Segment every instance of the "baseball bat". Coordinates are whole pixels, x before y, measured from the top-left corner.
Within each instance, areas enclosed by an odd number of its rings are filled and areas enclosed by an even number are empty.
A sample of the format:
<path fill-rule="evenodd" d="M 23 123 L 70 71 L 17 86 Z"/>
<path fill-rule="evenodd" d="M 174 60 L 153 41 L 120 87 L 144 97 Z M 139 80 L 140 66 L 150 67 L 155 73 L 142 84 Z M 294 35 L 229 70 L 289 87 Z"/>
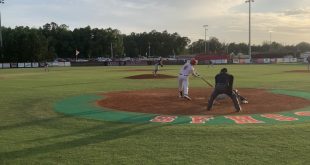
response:
<path fill-rule="evenodd" d="M 205 79 L 202 77 L 200 77 L 201 79 L 211 87 L 213 87 L 213 85 Z"/>

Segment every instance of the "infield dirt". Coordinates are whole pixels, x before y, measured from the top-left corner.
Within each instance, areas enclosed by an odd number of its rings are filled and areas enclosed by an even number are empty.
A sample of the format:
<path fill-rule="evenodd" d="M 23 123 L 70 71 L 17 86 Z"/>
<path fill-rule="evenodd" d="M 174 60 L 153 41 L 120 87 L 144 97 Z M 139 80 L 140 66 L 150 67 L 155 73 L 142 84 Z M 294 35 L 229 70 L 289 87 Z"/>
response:
<path fill-rule="evenodd" d="M 191 101 L 178 97 L 178 89 L 153 89 L 134 91 L 128 91 L 104 93 L 105 99 L 97 101 L 97 105 L 104 107 L 120 111 L 124 111 L 159 114 L 172 115 L 216 115 L 239 114 L 255 114 L 270 113 L 288 111 L 305 107 L 310 105 L 310 101 L 302 98 L 290 96 L 271 93 L 270 91 L 262 89 L 238 89 L 240 94 L 249 100 L 249 104 L 241 104 L 243 111 L 238 113 L 235 112 L 233 104 L 230 98 L 223 99 L 215 103 L 211 111 L 206 111 L 207 101 L 212 92 L 212 88 L 190 88 L 189 95 L 192 99 Z"/>

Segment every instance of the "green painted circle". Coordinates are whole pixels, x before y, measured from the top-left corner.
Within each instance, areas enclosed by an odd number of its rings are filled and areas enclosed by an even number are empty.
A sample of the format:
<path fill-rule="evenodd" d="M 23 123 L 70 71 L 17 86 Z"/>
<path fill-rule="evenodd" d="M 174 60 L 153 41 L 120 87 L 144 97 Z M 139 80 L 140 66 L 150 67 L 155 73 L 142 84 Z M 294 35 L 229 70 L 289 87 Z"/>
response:
<path fill-rule="evenodd" d="M 86 95 L 76 96 L 64 99 L 55 103 L 54 108 L 55 111 L 61 113 L 74 116 L 91 119 L 107 121 L 139 123 L 149 123 L 153 119 L 159 116 L 158 114 L 153 114 L 139 113 L 119 111 L 111 109 L 101 107 L 97 106 L 95 102 L 98 100 L 103 99 L 103 96 L 93 95 Z M 301 122 L 310 121 L 309 115 L 301 116 L 296 114 L 296 112 L 304 112 L 308 114 L 310 113 L 310 107 L 305 107 L 305 108 L 289 111 L 290 112 L 271 113 L 299 119 L 289 122 Z M 298 97 L 304 98 L 310 100 L 310 93 L 306 92 L 295 91 L 283 90 L 271 90 L 271 92 L 277 94 L 281 94 Z M 204 123 L 209 125 L 222 124 L 233 124 L 236 122 L 227 118 L 228 117 L 237 115 L 228 115 L 226 116 L 215 116 L 210 120 Z M 272 124 L 279 123 L 279 121 L 272 119 L 263 117 L 261 114 L 255 114 L 251 115 L 238 115 L 241 116 L 250 116 L 254 119 L 261 121 L 264 123 L 268 123 Z M 192 120 L 191 116 L 177 116 L 174 120 L 169 123 L 176 124 L 191 124 Z M 170 116 L 168 115 L 162 115 L 165 116 Z"/>

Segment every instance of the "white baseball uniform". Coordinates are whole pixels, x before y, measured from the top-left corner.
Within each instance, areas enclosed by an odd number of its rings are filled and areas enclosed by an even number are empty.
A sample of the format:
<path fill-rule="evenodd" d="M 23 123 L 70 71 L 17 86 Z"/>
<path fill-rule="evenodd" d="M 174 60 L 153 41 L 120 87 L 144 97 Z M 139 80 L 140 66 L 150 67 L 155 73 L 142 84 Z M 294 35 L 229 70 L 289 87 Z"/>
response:
<path fill-rule="evenodd" d="M 193 65 L 192 65 L 188 62 L 185 64 L 184 64 L 180 71 L 178 78 L 179 84 L 179 89 L 180 93 L 182 91 L 184 96 L 187 96 L 188 94 L 188 87 L 189 83 L 188 78 L 191 74 L 195 73 L 195 71 Z"/>

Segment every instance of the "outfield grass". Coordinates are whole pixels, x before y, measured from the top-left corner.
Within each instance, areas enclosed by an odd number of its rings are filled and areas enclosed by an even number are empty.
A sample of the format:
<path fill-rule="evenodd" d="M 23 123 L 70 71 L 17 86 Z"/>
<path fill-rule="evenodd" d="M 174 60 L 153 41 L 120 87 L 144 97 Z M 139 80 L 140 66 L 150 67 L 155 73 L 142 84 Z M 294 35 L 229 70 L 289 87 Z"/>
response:
<path fill-rule="evenodd" d="M 49 72 L 44 72 L 44 69 L 1 69 L 0 74 L 0 164 L 122 164 L 252 164 L 309 164 L 310 142 L 310 123 L 250 125 L 221 125 L 217 126 L 193 125 L 144 124 L 105 122 L 67 116 L 53 112 L 53 104 L 57 101 L 72 96 L 122 90 L 133 90 L 149 88 L 177 88 L 177 79 L 151 80 L 129 80 L 122 77 L 152 72 L 126 72 L 122 70 L 139 68 L 144 69 L 152 69 L 153 65 L 144 67 L 93 67 L 51 68 Z M 224 65 L 235 77 L 235 88 L 251 88 L 284 89 L 310 92 L 310 73 L 293 73 L 285 71 L 306 69 L 306 65 Z M 204 66 L 198 66 L 197 71 L 212 82 L 215 75 L 223 66 L 208 67 Z M 158 71 L 162 74 L 177 75 L 180 66 L 164 66 L 165 71 Z M 199 79 L 191 78 L 189 87 L 205 87 L 204 82 Z"/>

